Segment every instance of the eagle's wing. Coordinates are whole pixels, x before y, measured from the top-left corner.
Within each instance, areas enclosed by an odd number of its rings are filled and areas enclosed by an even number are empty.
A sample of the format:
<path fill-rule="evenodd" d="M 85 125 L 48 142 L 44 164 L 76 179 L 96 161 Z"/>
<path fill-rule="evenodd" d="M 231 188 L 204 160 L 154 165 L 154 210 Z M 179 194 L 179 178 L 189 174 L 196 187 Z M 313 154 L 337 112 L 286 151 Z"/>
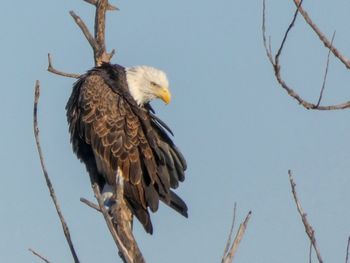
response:
<path fill-rule="evenodd" d="M 124 181 L 124 194 L 127 202 L 132 211 L 144 226 L 147 232 L 152 232 L 152 226 L 147 207 L 154 211 L 158 209 L 159 200 L 163 201 L 185 216 L 187 216 L 187 208 L 185 204 L 170 188 L 177 188 L 178 181 L 182 181 L 186 164 L 182 156 L 164 130 L 162 124 L 150 115 L 148 110 L 139 108 L 121 85 L 126 85 L 114 76 L 112 76 L 103 69 L 97 70 L 92 70 L 85 75 L 75 84 L 72 95 L 67 105 L 67 113 L 72 139 L 73 147 L 79 158 L 84 161 L 89 172 L 96 173 L 110 184 L 115 185 L 117 169 L 121 170 Z"/>

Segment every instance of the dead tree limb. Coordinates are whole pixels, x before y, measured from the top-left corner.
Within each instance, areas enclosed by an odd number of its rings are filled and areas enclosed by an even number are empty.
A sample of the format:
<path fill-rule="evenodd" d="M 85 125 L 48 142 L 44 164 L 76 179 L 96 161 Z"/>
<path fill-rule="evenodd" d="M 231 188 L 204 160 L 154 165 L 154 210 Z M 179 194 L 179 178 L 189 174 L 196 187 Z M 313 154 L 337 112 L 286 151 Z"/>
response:
<path fill-rule="evenodd" d="M 145 261 L 134 237 L 132 233 L 132 215 L 131 211 L 127 207 L 123 195 L 123 186 L 118 179 L 117 182 L 116 191 L 118 195 L 116 204 L 111 208 L 111 213 L 113 216 L 113 222 L 111 216 L 105 207 L 101 196 L 99 187 L 97 183 L 94 183 L 93 186 L 94 193 L 109 230 L 116 244 L 119 251 L 119 255 L 125 263 L 145 263 Z"/>
<path fill-rule="evenodd" d="M 305 228 L 305 231 L 316 253 L 319 263 L 323 263 L 319 248 L 318 248 L 314 230 L 310 224 L 307 219 L 307 215 L 303 210 L 300 202 L 297 195 L 296 190 L 296 185 L 293 178 L 291 170 L 288 171 L 290 183 L 293 196 L 298 212 L 301 217 L 302 222 Z"/>
<path fill-rule="evenodd" d="M 297 8 L 294 14 L 293 18 L 286 31 L 277 53 L 274 56 L 271 49 L 271 42 L 267 43 L 266 30 L 266 20 L 265 16 L 266 12 L 266 5 L 265 0 L 263 0 L 262 30 L 263 36 L 263 42 L 267 56 L 273 68 L 274 74 L 276 79 L 283 89 L 302 106 L 307 109 L 316 110 L 340 110 L 345 109 L 350 107 L 350 101 L 344 102 L 339 104 L 333 105 L 324 106 L 312 103 L 305 100 L 293 89 L 285 82 L 281 75 L 280 57 L 289 34 L 289 33 L 293 27 L 296 20 L 298 14 L 301 9 L 301 7 L 303 0 L 293 0 L 298 2 Z M 329 42 L 328 48 L 332 50 L 333 53 L 336 52 L 334 48 L 332 49 L 332 42 Z"/>
<path fill-rule="evenodd" d="M 72 16 L 74 20 L 81 30 L 87 40 L 92 48 L 95 55 L 98 52 L 99 48 L 98 44 L 95 38 L 93 37 L 88 28 L 82 19 L 77 15 L 76 15 L 74 11 L 69 11 L 70 15 Z"/>
<path fill-rule="evenodd" d="M 249 211 L 244 221 L 241 223 L 237 232 L 234 240 L 231 245 L 231 241 L 233 234 L 233 230 L 235 222 L 236 212 L 236 205 L 235 203 L 234 213 L 233 217 L 232 224 L 229 235 L 226 245 L 224 253 L 224 255 L 221 262 L 224 263 L 229 263 L 233 262 L 233 259 L 235 255 L 239 245 L 241 241 L 242 240 L 250 218 L 252 213 L 253 212 Z"/>
<path fill-rule="evenodd" d="M 113 50 L 108 54 L 106 50 L 105 37 L 105 26 L 106 12 L 109 10 L 118 10 L 117 8 L 109 4 L 107 0 L 84 0 L 84 1 L 93 5 L 96 7 L 94 33 L 94 38 L 83 21 L 78 15 L 76 15 L 74 11 L 70 11 L 70 15 L 72 16 L 79 27 L 88 41 L 93 50 L 95 63 L 95 66 L 99 66 L 104 62 L 109 62 L 115 53 L 115 50 Z"/>
<path fill-rule="evenodd" d="M 349 59 L 344 56 L 333 44 L 319 28 L 312 20 L 308 14 L 303 8 L 300 0 L 293 0 L 299 11 L 299 12 L 303 17 L 306 22 L 313 30 L 317 35 L 326 48 L 330 49 L 331 51 L 334 55 L 336 57 L 344 64 L 347 69 L 350 69 L 350 63 Z"/>
<path fill-rule="evenodd" d="M 69 230 L 69 229 L 62 212 L 54 190 L 51 180 L 49 177 L 45 164 L 44 159 L 41 148 L 39 136 L 39 132 L 37 116 L 38 103 L 40 95 L 40 85 L 39 81 L 36 81 L 34 102 L 33 119 L 34 133 L 38 152 L 42 169 L 51 198 L 55 206 L 58 215 L 62 225 L 63 230 L 66 240 L 68 244 L 73 258 L 75 263 L 80 263 L 74 247 Z"/>
<path fill-rule="evenodd" d="M 63 72 L 58 70 L 53 67 L 52 62 L 52 58 L 50 53 L 48 53 L 48 66 L 47 70 L 52 73 L 58 75 L 71 78 L 76 78 L 76 79 L 80 77 L 80 75 L 79 74 L 69 73 Z"/>

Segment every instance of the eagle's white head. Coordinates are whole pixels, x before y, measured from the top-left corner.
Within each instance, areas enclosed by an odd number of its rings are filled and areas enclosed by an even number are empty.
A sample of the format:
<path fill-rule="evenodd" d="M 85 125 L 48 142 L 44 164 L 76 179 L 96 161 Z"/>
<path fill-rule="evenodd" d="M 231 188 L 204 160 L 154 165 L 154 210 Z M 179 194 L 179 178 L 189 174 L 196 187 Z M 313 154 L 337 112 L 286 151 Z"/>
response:
<path fill-rule="evenodd" d="M 149 102 L 153 99 L 158 98 L 162 99 L 167 105 L 170 102 L 171 96 L 169 89 L 169 85 L 168 80 L 166 74 L 162 71 L 158 69 L 152 67 L 146 66 L 134 66 L 136 67 L 126 68 L 127 81 L 130 93 L 137 103 L 137 104 L 141 106 Z"/>

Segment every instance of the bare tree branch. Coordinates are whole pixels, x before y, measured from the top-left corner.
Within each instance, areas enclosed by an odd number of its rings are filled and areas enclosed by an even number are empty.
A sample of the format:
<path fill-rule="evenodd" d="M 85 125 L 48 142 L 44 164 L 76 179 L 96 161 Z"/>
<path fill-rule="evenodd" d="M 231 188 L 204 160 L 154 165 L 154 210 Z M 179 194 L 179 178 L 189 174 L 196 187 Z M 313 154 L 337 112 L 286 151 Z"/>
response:
<path fill-rule="evenodd" d="M 337 48 L 333 46 L 332 41 L 329 40 L 325 35 L 311 19 L 308 14 L 303 8 L 300 3 L 302 1 L 298 0 L 294 0 L 294 2 L 298 9 L 300 13 L 319 38 L 327 48 L 331 50 L 334 55 L 344 64 L 346 68 L 350 69 L 350 62 L 348 58 L 347 58 L 342 54 L 340 52 Z"/>
<path fill-rule="evenodd" d="M 84 0 L 84 1 L 93 5 L 96 7 L 94 33 L 94 38 L 83 21 L 78 15 L 76 15 L 74 11 L 70 11 L 70 15 L 74 18 L 75 21 L 82 31 L 84 35 L 88 41 L 93 50 L 94 54 L 95 65 L 98 66 L 105 62 L 109 62 L 115 53 L 113 49 L 111 53 L 106 53 L 105 36 L 105 30 L 106 10 L 117 10 L 117 8 L 109 4 L 107 0 Z"/>
<path fill-rule="evenodd" d="M 350 240 L 350 236 L 349 236 L 347 244 L 346 254 L 345 263 L 348 263 L 349 255 Z"/>
<path fill-rule="evenodd" d="M 95 25 L 95 38 L 99 48 L 98 52 L 95 55 L 95 63 L 96 65 L 100 65 L 104 62 L 109 62 L 112 57 L 114 53 L 114 51 L 112 51 L 109 55 L 106 51 L 105 38 L 105 25 L 106 13 L 108 5 L 108 0 L 100 0 L 96 2 Z"/>
<path fill-rule="evenodd" d="M 272 53 L 271 49 L 271 45 L 267 43 L 266 33 L 266 29 L 265 12 L 266 12 L 265 5 L 265 0 L 263 0 L 263 16 L 262 14 L 263 19 L 262 26 L 263 40 L 266 53 L 269 60 L 273 68 L 276 79 L 281 86 L 288 94 L 288 95 L 297 100 L 300 105 L 307 109 L 318 110 L 340 110 L 345 109 L 350 107 L 350 101 L 334 105 L 325 106 L 321 106 L 313 103 L 311 103 L 305 100 L 286 83 L 283 79 L 281 75 L 281 66 L 279 60 L 281 54 L 289 33 L 293 26 L 297 16 L 298 10 L 300 11 L 302 0 L 298 2 L 299 7 L 294 14 L 293 18 L 286 31 L 284 37 L 282 41 L 279 49 L 275 56 Z M 331 47 L 331 44 L 328 46 Z"/>
<path fill-rule="evenodd" d="M 314 230 L 308 221 L 306 213 L 304 213 L 296 192 L 296 185 L 293 178 L 291 170 L 289 170 L 288 173 L 291 186 L 291 188 L 294 200 L 297 207 L 298 212 L 301 216 L 302 222 L 305 228 L 305 232 L 306 232 L 309 238 L 316 253 L 319 263 L 323 263 L 323 262 L 317 243 L 315 236 L 315 232 Z"/>
<path fill-rule="evenodd" d="M 229 263 L 233 262 L 233 259 L 235 255 L 239 245 L 241 241 L 242 240 L 250 218 L 252 213 L 253 212 L 249 211 L 244 221 L 241 223 L 237 232 L 234 240 L 229 250 L 224 256 L 222 260 L 222 263 Z M 232 233 L 233 232 L 229 233 L 232 234 Z M 231 239 L 231 237 L 228 238 Z"/>
<path fill-rule="evenodd" d="M 62 76 L 72 78 L 76 78 L 76 79 L 80 77 L 80 75 L 78 74 L 71 73 L 67 73 L 60 71 L 56 69 L 52 66 L 52 60 L 51 55 L 52 54 L 48 53 L 48 66 L 47 70 L 52 73 Z"/>
<path fill-rule="evenodd" d="M 101 196 L 99 187 L 95 182 L 93 185 L 93 190 L 101 211 L 104 217 L 109 230 L 116 244 L 119 251 L 119 254 L 123 261 L 129 263 L 145 263 L 145 261 L 135 239 L 132 233 L 131 225 L 132 215 L 130 211 L 126 206 L 126 204 L 123 195 L 124 190 L 119 180 L 117 180 L 117 187 L 116 191 L 118 195 L 116 203 L 111 209 L 111 213 L 113 214 L 113 223 L 111 217 L 109 213 L 105 207 Z M 125 220 L 124 213 L 128 213 L 129 220 Z"/>
<path fill-rule="evenodd" d="M 41 148 L 40 143 L 39 136 L 39 132 L 37 116 L 38 103 L 40 95 L 40 85 L 39 81 L 36 81 L 34 102 L 33 119 L 34 133 L 38 152 L 42 169 L 51 198 L 55 206 L 58 215 L 62 225 L 63 231 L 70 249 L 72 255 L 75 263 L 79 263 L 79 260 L 75 251 L 73 243 L 70 234 L 68 226 L 64 218 L 52 184 L 45 166 L 44 159 Z"/>
<path fill-rule="evenodd" d="M 230 248 L 232 236 L 233 236 L 233 232 L 235 224 L 236 215 L 236 211 L 237 205 L 235 201 L 234 206 L 234 207 L 232 223 L 228 237 L 224 251 L 223 257 L 222 258 L 224 259 L 226 254 L 228 253 Z"/>
<path fill-rule="evenodd" d="M 50 261 L 44 257 L 34 250 L 30 248 L 28 250 L 33 254 L 39 258 L 43 261 L 47 263 L 50 263 Z"/>
<path fill-rule="evenodd" d="M 76 15 L 74 11 L 69 11 L 70 14 L 83 33 L 85 37 L 88 41 L 94 52 L 96 55 L 99 50 L 99 46 L 96 40 L 92 35 L 82 19 L 77 15 Z"/>

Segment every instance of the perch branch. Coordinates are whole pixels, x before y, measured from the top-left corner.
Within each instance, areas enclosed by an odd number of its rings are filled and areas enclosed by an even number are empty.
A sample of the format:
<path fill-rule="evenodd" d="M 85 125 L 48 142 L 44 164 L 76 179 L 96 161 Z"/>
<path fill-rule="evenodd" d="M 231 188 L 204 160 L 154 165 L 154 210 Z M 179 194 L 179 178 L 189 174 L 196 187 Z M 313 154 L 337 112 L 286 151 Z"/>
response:
<path fill-rule="evenodd" d="M 39 81 L 36 81 L 34 102 L 33 119 L 34 133 L 38 152 L 42 169 L 51 198 L 55 206 L 58 215 L 61 222 L 64 234 L 68 244 L 75 263 L 79 263 L 79 260 L 75 251 L 73 243 L 70 234 L 68 226 L 65 220 L 63 215 L 58 201 L 50 178 L 49 177 L 44 161 L 42 150 L 40 144 L 39 136 L 39 132 L 37 116 L 38 103 L 40 95 L 40 85 Z"/>
<path fill-rule="evenodd" d="M 108 228 L 116 244 L 119 251 L 119 254 L 123 261 L 129 263 L 144 263 L 145 261 L 142 255 L 132 234 L 131 225 L 125 226 L 127 222 L 124 220 L 118 220 L 118 222 L 112 222 L 112 219 L 109 213 L 105 207 L 100 192 L 99 186 L 95 183 L 93 183 L 93 190 L 101 211 L 103 215 L 106 222 Z M 117 205 L 117 212 L 120 214 L 124 213 L 127 208 L 124 199 L 122 195 L 121 199 L 117 198 L 116 207 Z M 121 184 L 117 182 L 117 193 L 123 195 L 123 188 Z M 120 235 L 120 230 L 124 231 Z M 127 235 L 123 233 L 127 231 Z M 122 206 L 125 205 L 125 207 Z M 119 219 L 119 217 L 116 218 Z"/>
<path fill-rule="evenodd" d="M 50 261 L 44 257 L 34 250 L 30 248 L 28 250 L 34 255 L 41 259 L 43 261 L 47 263 L 50 263 Z"/>
<path fill-rule="evenodd" d="M 333 54 L 344 64 L 346 68 L 350 69 L 350 63 L 349 59 L 344 56 L 337 48 L 333 46 L 333 41 L 330 41 L 325 35 L 311 19 L 308 14 L 303 8 L 300 3 L 302 2 L 299 0 L 294 0 L 294 2 L 298 9 L 300 13 L 303 17 L 306 22 L 313 30 L 317 35 L 326 48 L 330 49 Z"/>
<path fill-rule="evenodd" d="M 52 58 L 50 53 L 48 53 L 48 66 L 47 70 L 52 73 L 62 76 L 72 78 L 76 78 L 76 79 L 80 77 L 80 75 L 78 74 L 71 73 L 67 73 L 60 71 L 56 69 L 52 66 Z"/>
<path fill-rule="evenodd" d="M 294 14 L 293 18 L 286 31 L 284 35 L 283 39 L 276 55 L 273 55 L 270 46 L 267 42 L 266 34 L 265 9 L 265 0 L 263 0 L 263 13 L 262 18 L 263 16 L 262 26 L 263 40 L 266 53 L 269 60 L 273 68 L 276 79 L 281 86 L 288 94 L 288 95 L 297 100 L 300 105 L 307 109 L 318 110 L 340 110 L 345 109 L 350 107 L 350 101 L 334 105 L 323 106 L 312 103 L 305 100 L 286 83 L 283 79 L 281 75 L 281 66 L 279 62 L 279 59 L 282 53 L 283 48 L 286 41 L 289 33 L 292 28 L 293 27 L 302 3 L 302 0 L 298 3 L 299 9 L 297 8 Z"/>
<path fill-rule="evenodd" d="M 242 240 L 250 218 L 252 213 L 253 212 L 249 211 L 245 219 L 240 225 L 235 237 L 235 238 L 230 248 L 224 256 L 222 260 L 222 263 L 229 263 L 233 262 L 233 259 L 235 255 L 239 245 L 241 241 Z M 230 233 L 229 240 L 231 240 L 232 232 L 232 230 Z M 234 224 L 235 217 L 234 215 L 233 224 Z"/>
<path fill-rule="evenodd" d="M 315 236 L 315 232 L 314 230 L 308 221 L 306 213 L 304 213 L 296 192 L 296 185 L 293 178 L 291 170 L 288 171 L 293 197 L 299 214 L 301 216 L 302 222 L 305 228 L 305 232 L 306 232 L 309 238 L 316 253 L 319 263 L 323 263 L 323 262 L 317 243 Z"/>

